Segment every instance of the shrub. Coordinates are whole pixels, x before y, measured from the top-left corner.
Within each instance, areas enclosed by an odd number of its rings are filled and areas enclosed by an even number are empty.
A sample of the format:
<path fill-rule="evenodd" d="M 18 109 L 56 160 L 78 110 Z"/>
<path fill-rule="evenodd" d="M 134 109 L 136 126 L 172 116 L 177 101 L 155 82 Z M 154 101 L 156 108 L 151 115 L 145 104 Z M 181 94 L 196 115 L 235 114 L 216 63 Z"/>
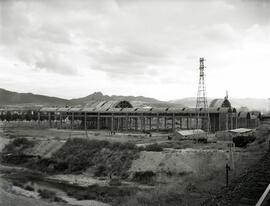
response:
<path fill-rule="evenodd" d="M 56 194 L 54 191 L 52 191 L 45 189 L 39 189 L 38 191 L 41 198 L 46 199 L 54 200 L 53 199 L 55 198 Z"/>
<path fill-rule="evenodd" d="M 139 151 L 138 147 L 132 143 L 123 143 L 117 142 L 111 143 L 107 141 L 80 139 L 79 137 L 74 139 L 70 139 L 65 143 L 63 147 L 53 154 L 52 159 L 56 164 L 54 167 L 56 171 L 60 171 L 68 173 L 80 172 L 92 166 L 96 166 L 94 173 L 95 176 L 107 176 L 110 172 L 110 174 L 114 173 L 119 176 L 123 177 L 127 177 L 126 174 L 132 163 L 132 160 L 138 157 Z"/>
<path fill-rule="evenodd" d="M 146 145 L 145 150 L 148 151 L 154 151 L 158 152 L 163 151 L 163 148 L 159 145 L 157 143 L 153 143 L 155 144 Z"/>
<path fill-rule="evenodd" d="M 28 185 L 27 185 L 23 188 L 26 190 L 30 191 L 34 191 L 34 188 L 32 186 Z"/>
<path fill-rule="evenodd" d="M 96 169 L 94 173 L 95 176 L 98 177 L 107 176 L 106 168 L 107 167 L 103 165 L 99 165 Z"/>
<path fill-rule="evenodd" d="M 52 202 L 58 202 L 67 203 L 66 201 L 59 197 L 57 197 L 55 192 L 53 191 L 52 191 L 45 189 L 39 189 L 38 191 L 41 198 L 50 200 Z"/>
<path fill-rule="evenodd" d="M 117 205 L 127 197 L 134 193 L 135 189 L 127 187 L 123 188 L 115 186 L 100 186 L 95 184 L 95 185 L 88 186 L 87 188 L 77 187 L 73 189 L 69 189 L 69 191 L 67 191 L 68 196 L 74 197 L 79 200 L 87 200 L 85 199 L 92 200 L 96 200 L 108 203 L 110 203 L 110 205 Z"/>
<path fill-rule="evenodd" d="M 248 146 L 246 145 L 252 142 L 256 139 L 256 137 L 251 135 L 252 136 L 239 136 L 233 137 L 233 142 L 234 142 L 236 147 L 243 147 Z"/>
<path fill-rule="evenodd" d="M 143 184 L 152 184 L 154 180 L 154 177 L 157 175 L 152 171 L 143 171 L 139 172 L 135 172 L 133 176 L 132 180 Z"/>
<path fill-rule="evenodd" d="M 27 139 L 23 137 L 18 137 L 20 138 L 15 138 L 15 139 L 5 146 L 4 151 L 7 152 L 22 152 L 23 149 L 24 151 L 24 149 L 32 147 L 34 144 L 34 142 Z"/>

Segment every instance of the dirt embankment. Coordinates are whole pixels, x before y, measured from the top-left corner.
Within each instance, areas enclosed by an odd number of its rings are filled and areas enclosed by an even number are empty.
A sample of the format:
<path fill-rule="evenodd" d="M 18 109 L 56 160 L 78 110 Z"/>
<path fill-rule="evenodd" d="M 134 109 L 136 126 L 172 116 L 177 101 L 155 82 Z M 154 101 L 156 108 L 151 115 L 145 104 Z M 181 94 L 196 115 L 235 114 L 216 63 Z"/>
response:
<path fill-rule="evenodd" d="M 76 138 L 74 139 L 69 139 L 65 142 L 49 141 L 34 141 L 23 138 L 17 138 L 4 147 L 2 158 L 4 163 L 22 164 L 27 167 L 37 170 L 53 174 L 62 173 L 68 174 L 75 173 L 88 172 L 95 176 L 116 176 L 120 178 L 125 178 L 129 175 L 127 173 L 134 159 L 138 158 L 140 150 L 133 144 L 129 143 L 111 143 L 107 141 L 89 140 Z"/>
<path fill-rule="evenodd" d="M 130 170 L 131 172 L 144 171 L 152 171 L 156 173 L 161 173 L 163 172 L 175 174 L 187 174 L 192 173 L 196 175 L 202 175 L 208 173 L 207 171 L 212 170 L 212 171 L 219 170 L 223 167 L 228 157 L 227 153 L 223 151 L 219 150 L 202 150 L 186 149 L 181 150 L 169 150 L 161 152 L 148 152 L 144 151 L 140 153 L 140 158 L 134 160 L 132 166 Z"/>

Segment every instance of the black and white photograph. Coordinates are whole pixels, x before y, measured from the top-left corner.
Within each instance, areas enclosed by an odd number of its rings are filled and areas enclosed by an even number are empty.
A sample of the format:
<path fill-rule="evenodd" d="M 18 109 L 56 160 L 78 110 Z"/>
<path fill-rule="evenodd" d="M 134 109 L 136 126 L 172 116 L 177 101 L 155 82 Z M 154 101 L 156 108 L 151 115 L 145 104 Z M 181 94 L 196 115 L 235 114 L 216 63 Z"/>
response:
<path fill-rule="evenodd" d="M 0 0 L 0 206 L 270 206 L 270 10 L 270 0 Z"/>

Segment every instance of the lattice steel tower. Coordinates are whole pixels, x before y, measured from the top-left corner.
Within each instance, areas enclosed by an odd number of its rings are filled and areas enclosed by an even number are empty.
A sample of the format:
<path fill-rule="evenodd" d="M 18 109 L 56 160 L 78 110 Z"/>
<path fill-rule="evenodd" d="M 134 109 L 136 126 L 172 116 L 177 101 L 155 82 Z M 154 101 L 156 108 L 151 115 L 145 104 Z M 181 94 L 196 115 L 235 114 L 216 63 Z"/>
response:
<path fill-rule="evenodd" d="M 205 77 L 204 68 L 205 68 L 204 63 L 205 59 L 204 58 L 200 58 L 200 69 L 199 67 L 200 72 L 198 89 L 197 96 L 196 108 L 197 118 L 196 129 L 202 129 L 206 131 L 207 132 L 209 132 L 210 128 L 210 126 L 209 122 L 210 122 L 208 106 L 206 91 L 205 81 Z M 199 120 L 201 120 L 201 124 L 200 125 Z"/>

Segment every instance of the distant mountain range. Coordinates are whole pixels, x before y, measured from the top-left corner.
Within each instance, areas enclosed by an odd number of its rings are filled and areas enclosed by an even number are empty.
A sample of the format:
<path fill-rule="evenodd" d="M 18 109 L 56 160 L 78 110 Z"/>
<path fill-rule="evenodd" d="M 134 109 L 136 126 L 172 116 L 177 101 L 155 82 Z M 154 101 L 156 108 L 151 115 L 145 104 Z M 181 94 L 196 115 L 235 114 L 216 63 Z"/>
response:
<path fill-rule="evenodd" d="M 122 100 L 123 99 L 131 102 L 134 107 L 148 107 L 146 106 L 155 107 L 195 107 L 196 103 L 196 98 L 192 97 L 175 100 L 167 101 L 162 101 L 152 98 L 141 96 L 120 96 L 114 95 L 110 96 L 108 95 L 104 95 L 100 92 L 95 92 L 85 97 L 73 99 L 66 99 L 35 94 L 29 93 L 22 93 L 14 92 L 3 89 L 0 88 L 0 105 L 4 106 L 8 105 L 13 106 L 64 106 L 68 105 L 71 106 L 84 106 L 91 102 L 96 101 Z M 260 99 L 250 98 L 238 99 L 234 98 L 230 99 L 232 106 L 237 108 L 246 107 L 252 110 L 259 110 L 264 111 L 268 110 L 268 99 Z M 209 104 L 213 99 L 209 98 Z"/>
<path fill-rule="evenodd" d="M 3 105 L 23 105 L 21 104 L 30 105 L 56 105 L 54 104 L 60 105 L 64 105 L 69 104 L 70 101 L 65 99 L 55 97 L 51 97 L 43 95 L 39 95 L 30 93 L 22 93 L 14 92 L 3 89 L 0 88 L 0 104 Z"/>
<path fill-rule="evenodd" d="M 99 101 L 108 100 L 106 101 L 113 100 L 120 100 L 124 99 L 130 101 L 139 101 L 152 103 L 163 102 L 156 99 L 147 97 L 139 96 L 120 96 L 114 95 L 110 96 L 108 95 L 104 95 L 100 92 L 94 92 L 94 93 L 89 95 L 85 97 L 73 99 L 70 100 L 76 103 L 86 103 L 90 101 Z"/>
<path fill-rule="evenodd" d="M 104 95 L 100 92 L 94 92 L 94 93 L 89 95 L 85 97 L 74 99 L 69 100 L 72 101 L 74 103 L 82 105 L 85 105 L 90 102 L 97 101 L 101 101 L 120 100 L 126 100 L 130 102 L 131 102 L 134 107 L 148 107 L 146 106 L 155 107 L 172 107 L 177 106 L 179 107 L 183 105 L 162 101 L 152 98 L 141 96 L 120 96 L 114 95 L 110 96 L 108 95 Z"/>
<path fill-rule="evenodd" d="M 30 93 L 22 93 L 14 92 L 3 89 L 0 88 L 0 105 L 5 106 L 9 105 L 10 106 L 67 106 L 65 105 L 74 106 L 84 106 L 91 102 L 96 101 L 124 100 L 123 99 L 130 101 L 135 107 L 142 107 L 146 106 L 157 107 L 168 107 L 177 106 L 176 104 L 167 102 L 160 101 L 156 99 L 147 97 L 139 96 L 121 96 L 111 95 L 113 96 L 104 95 L 100 92 L 96 92 L 85 97 L 73 99 L 67 100 L 69 99 L 64 99 L 60 98 L 34 94 Z"/>

